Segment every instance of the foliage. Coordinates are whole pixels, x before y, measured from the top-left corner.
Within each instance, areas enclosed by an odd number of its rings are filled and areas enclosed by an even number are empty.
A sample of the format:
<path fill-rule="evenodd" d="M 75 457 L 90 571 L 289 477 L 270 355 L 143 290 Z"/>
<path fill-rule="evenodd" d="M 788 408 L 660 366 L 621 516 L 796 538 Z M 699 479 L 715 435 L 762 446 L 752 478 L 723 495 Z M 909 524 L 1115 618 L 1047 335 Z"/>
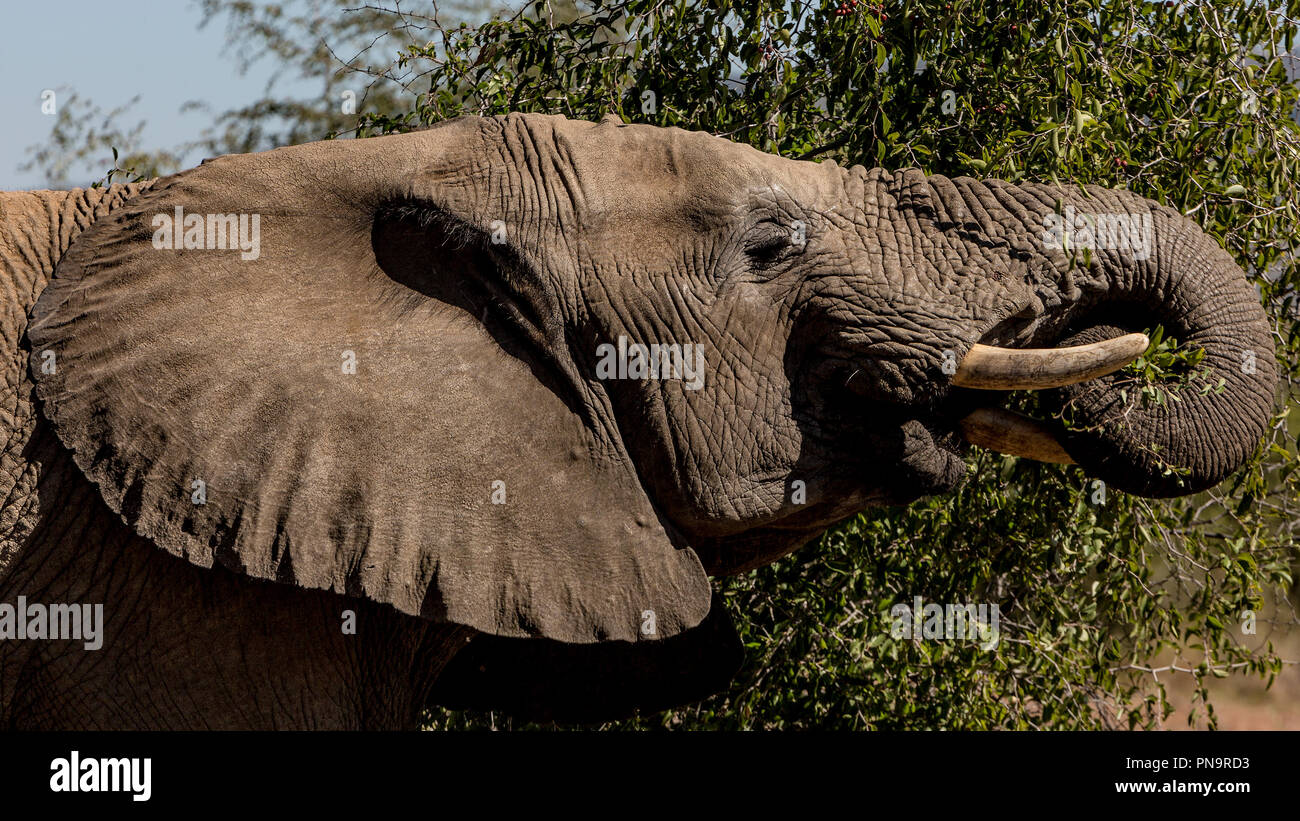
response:
<path fill-rule="evenodd" d="M 355 111 L 385 114 L 404 109 L 408 96 L 399 84 L 378 75 L 371 60 L 374 43 L 401 36 L 404 25 L 401 14 L 344 0 L 306 0 L 296 3 L 251 3 L 240 0 L 198 0 L 207 26 L 220 18 L 226 21 L 226 37 L 242 74 L 258 61 L 270 59 L 282 67 L 262 96 L 241 107 L 215 115 L 213 124 L 195 145 L 213 154 L 249 152 L 336 136 L 349 132 L 356 122 Z M 288 75 L 320 84 L 319 92 L 304 98 L 286 98 L 277 87 Z M 189 102 L 185 109 L 202 108 L 202 102 Z"/>
<path fill-rule="evenodd" d="M 813 2 L 646 0 L 595 3 L 539 2 L 471 25 L 397 7 L 363 7 L 364 22 L 320 23 L 211 0 L 203 5 L 292 64 L 321 66 L 326 51 L 281 42 L 304 34 L 376 39 L 367 54 L 397 54 L 388 64 L 333 63 L 323 99 L 361 77 L 373 89 L 355 122 L 264 101 L 223 119 L 222 145 L 250 148 L 350 131 L 360 136 L 409 130 L 459 115 L 537 111 L 593 120 L 611 111 L 628 120 L 704 130 L 790 157 L 921 169 L 934 173 L 1126 187 L 1185 212 L 1221 241 L 1256 282 L 1275 328 L 1283 384 L 1272 434 L 1253 463 L 1219 488 L 1196 497 L 1154 502 L 1109 491 L 1070 468 L 971 452 L 968 481 L 951 496 L 865 513 L 775 565 L 720 583 L 749 652 L 733 688 L 700 704 L 611 726 L 713 728 L 985 728 L 1159 726 L 1168 713 L 1163 685 L 1173 673 L 1195 676 L 1203 719 L 1214 720 L 1202 680 L 1237 673 L 1274 677 L 1281 663 L 1267 638 L 1270 618 L 1294 624 L 1296 529 L 1300 521 L 1295 406 L 1299 364 L 1300 131 L 1293 119 L 1298 94 L 1287 62 L 1300 28 L 1300 1 L 1237 0 L 1188 3 L 1093 0 L 906 0 Z M 938 603 L 997 602 L 1002 613 L 1000 642 L 987 652 L 973 642 L 894 639 L 890 608 L 917 597 Z M 1153 347 L 1133 370 L 1152 401 L 1174 401 L 1169 378 L 1194 374 L 1196 357 L 1153 331 Z M 501 726 L 499 717 L 437 713 L 430 726 Z M 308 125 L 277 132 L 244 124 L 272 114 Z M 1261 636 L 1242 635 L 1243 612 L 1258 613 Z"/>
<path fill-rule="evenodd" d="M 1127 367 L 1127 373 L 1131 373 L 1136 384 L 1140 385 L 1140 396 L 1157 406 L 1167 401 L 1181 401 L 1178 395 L 1179 389 L 1193 387 L 1201 393 L 1222 393 L 1225 387 L 1225 379 L 1212 381 L 1212 368 L 1195 368 L 1205 357 L 1205 349 L 1179 346 L 1177 338 L 1165 338 L 1163 326 L 1157 325 L 1149 334 L 1150 344 L 1146 352 Z"/>

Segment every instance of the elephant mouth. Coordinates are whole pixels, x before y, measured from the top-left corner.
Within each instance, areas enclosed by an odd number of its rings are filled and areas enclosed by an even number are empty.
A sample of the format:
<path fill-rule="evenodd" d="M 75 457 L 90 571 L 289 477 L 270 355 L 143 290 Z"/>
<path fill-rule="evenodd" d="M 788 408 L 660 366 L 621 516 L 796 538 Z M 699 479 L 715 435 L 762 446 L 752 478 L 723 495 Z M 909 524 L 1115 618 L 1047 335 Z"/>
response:
<path fill-rule="evenodd" d="M 1093 380 L 1117 371 L 1140 356 L 1151 343 L 1143 333 L 1131 333 L 1113 338 L 1078 346 L 1054 348 L 1005 348 L 981 344 L 974 345 L 959 364 L 952 380 L 953 386 L 974 391 L 1007 391 L 1054 389 Z M 1060 441 L 1053 425 L 1000 407 L 978 406 L 955 415 L 956 425 L 965 441 L 983 448 L 1019 457 L 1060 464 L 1073 464 L 1074 460 Z"/>
<path fill-rule="evenodd" d="M 1015 348 L 975 343 L 960 361 L 945 390 L 937 391 L 932 403 L 908 404 L 871 395 L 850 384 L 856 363 L 826 358 L 824 370 L 809 369 L 807 384 L 819 386 L 826 400 L 815 414 L 800 419 L 826 461 L 844 464 L 837 474 L 845 486 L 833 495 L 852 502 L 862 501 L 851 491 L 859 486 L 864 468 L 871 474 L 883 463 L 894 466 L 888 482 L 873 486 L 872 504 L 897 504 L 955 489 L 966 473 L 964 456 L 970 445 L 1009 455 L 1058 464 L 1075 464 L 1065 444 L 1065 431 L 1056 423 L 1039 420 L 1001 407 L 1009 391 L 1049 390 L 1094 380 L 1117 371 L 1141 355 L 1150 344 L 1145 334 L 1132 333 L 1084 345 L 1049 348 Z M 846 450 L 857 458 L 844 461 Z"/>

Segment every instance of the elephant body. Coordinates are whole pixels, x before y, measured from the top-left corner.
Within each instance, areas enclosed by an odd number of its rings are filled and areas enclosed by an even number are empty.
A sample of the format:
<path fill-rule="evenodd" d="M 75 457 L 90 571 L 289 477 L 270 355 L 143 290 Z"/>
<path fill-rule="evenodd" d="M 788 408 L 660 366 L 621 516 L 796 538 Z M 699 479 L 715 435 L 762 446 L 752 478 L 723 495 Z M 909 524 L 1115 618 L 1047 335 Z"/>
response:
<path fill-rule="evenodd" d="M 161 181 L 102 189 L 0 194 L 5 439 L 0 483 L 0 602 L 103 603 L 103 647 L 89 652 L 77 641 L 0 640 L 0 728 L 412 728 L 429 704 L 500 709 L 538 719 L 599 720 L 700 698 L 723 687 L 739 663 L 739 644 L 706 576 L 741 572 L 784 556 L 838 520 L 876 503 L 901 503 L 953 488 L 965 473 L 957 418 L 990 405 L 990 394 L 959 387 L 994 349 L 1099 343 L 1160 323 L 1200 347 L 1225 388 L 1172 408 L 1136 409 L 1119 400 L 1118 378 L 994 376 L 993 384 L 1044 386 L 1086 423 L 1059 437 L 1058 450 L 1121 489 L 1160 497 L 1216 484 L 1248 458 L 1268 419 L 1275 375 L 1267 321 L 1238 267 L 1182 216 L 1128 193 L 964 180 L 782 160 L 702 133 L 514 114 L 452 121 L 422 132 L 224 157 Z M 1148 246 L 1101 247 L 1080 262 L 1042 238 L 1061 210 L 1132 215 Z M 706 366 L 701 381 L 601 371 L 599 360 L 629 342 L 650 351 L 690 345 Z M 258 247 L 206 246 L 222 218 L 252 213 Z M 200 216 L 189 248 L 185 214 Z"/>

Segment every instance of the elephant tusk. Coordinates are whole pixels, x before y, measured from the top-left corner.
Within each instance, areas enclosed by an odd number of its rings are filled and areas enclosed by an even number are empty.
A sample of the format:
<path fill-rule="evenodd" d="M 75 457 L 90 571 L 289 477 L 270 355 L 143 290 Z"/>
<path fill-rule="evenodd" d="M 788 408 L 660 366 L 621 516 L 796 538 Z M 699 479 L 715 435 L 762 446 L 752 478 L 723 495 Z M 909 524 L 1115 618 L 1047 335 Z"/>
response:
<path fill-rule="evenodd" d="M 1060 464 L 1073 464 L 1074 460 L 1066 452 L 1047 425 L 1035 419 L 1013 411 L 999 408 L 979 408 L 964 417 L 958 422 L 963 435 L 970 443 L 983 448 L 1011 455 Z"/>
<path fill-rule="evenodd" d="M 1060 387 L 1096 378 L 1114 372 L 1140 356 L 1150 344 L 1147 335 L 1140 333 L 1132 333 L 1110 339 L 1075 347 L 1035 349 L 1015 349 L 975 344 L 958 366 L 951 382 L 958 387 L 994 390 L 1028 390 Z"/>

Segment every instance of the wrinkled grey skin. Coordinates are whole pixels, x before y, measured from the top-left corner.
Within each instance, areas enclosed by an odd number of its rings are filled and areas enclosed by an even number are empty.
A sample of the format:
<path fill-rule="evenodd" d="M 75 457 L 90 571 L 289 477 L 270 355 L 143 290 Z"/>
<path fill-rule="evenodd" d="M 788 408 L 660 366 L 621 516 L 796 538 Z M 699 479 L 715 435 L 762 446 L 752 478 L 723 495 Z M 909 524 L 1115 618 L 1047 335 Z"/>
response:
<path fill-rule="evenodd" d="M 744 571 L 783 556 L 840 519 L 877 503 L 901 503 L 952 489 L 965 473 L 955 419 L 1000 395 L 953 389 L 949 367 L 977 343 L 1046 348 L 1155 326 L 1200 346 L 1225 391 L 1159 407 L 1119 407 L 1116 375 L 1058 391 L 1087 431 L 1061 440 L 1084 470 L 1130 492 L 1167 496 L 1215 485 L 1249 457 L 1267 423 L 1275 379 L 1269 326 L 1242 273 L 1216 244 L 1177 213 L 1124 192 L 945 178 L 784 160 L 707 135 L 643 126 L 514 115 L 456 120 L 420 133 L 223 157 L 151 185 L 0 195 L 0 257 L 6 351 L 0 601 L 104 602 L 107 634 L 98 652 L 71 641 L 0 641 L 0 726 L 116 728 L 413 727 L 426 704 L 503 708 L 531 717 L 591 720 L 698 698 L 725 686 L 740 651 L 705 576 Z M 1045 217 L 1069 204 L 1081 212 L 1150 215 L 1151 257 L 1111 249 L 1072 261 L 1040 240 Z M 154 216 L 184 212 L 260 214 L 262 255 L 153 248 Z M 706 363 L 699 391 L 678 380 L 600 380 L 597 346 L 619 340 L 700 345 Z M 204 477 L 207 502 L 193 503 L 194 478 Z M 56 352 L 56 372 L 42 372 L 44 351 Z M 353 375 L 338 367 L 345 351 L 359 364 Z M 341 630 L 347 610 L 356 616 L 356 635 Z"/>

